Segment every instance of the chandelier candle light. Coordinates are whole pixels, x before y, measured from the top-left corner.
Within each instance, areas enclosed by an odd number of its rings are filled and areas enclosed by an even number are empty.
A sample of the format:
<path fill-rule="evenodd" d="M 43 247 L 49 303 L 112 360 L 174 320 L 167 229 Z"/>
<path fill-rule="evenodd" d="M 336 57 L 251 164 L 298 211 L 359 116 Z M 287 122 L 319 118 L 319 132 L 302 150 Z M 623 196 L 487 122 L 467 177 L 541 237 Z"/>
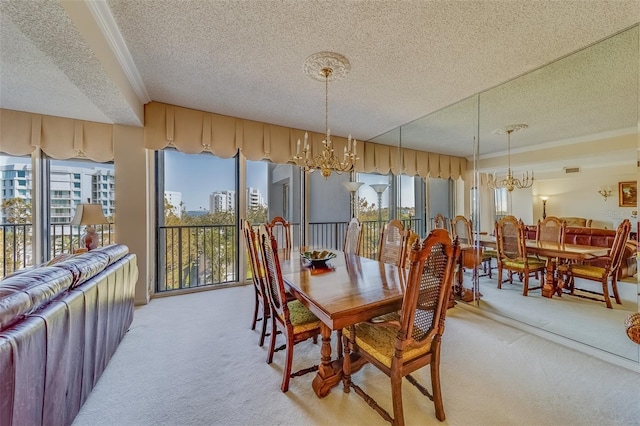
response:
<path fill-rule="evenodd" d="M 313 172 L 318 168 L 325 179 L 329 177 L 333 171 L 339 173 L 351 171 L 358 158 L 356 152 L 357 141 L 349 136 L 341 160 L 334 152 L 334 147 L 330 135 L 330 130 L 328 126 L 328 82 L 340 79 L 346 75 L 350 69 L 350 64 L 344 56 L 331 52 L 321 52 L 310 56 L 305 60 L 304 69 L 305 74 L 311 78 L 325 82 L 325 138 L 322 142 L 322 152 L 314 156 L 308 140 L 308 135 L 306 131 L 301 151 L 301 142 L 298 138 L 296 153 L 292 158 L 297 165 L 306 172 Z"/>
<path fill-rule="evenodd" d="M 493 175 L 489 174 L 487 184 L 490 189 L 495 189 L 506 188 L 510 193 L 515 188 L 519 189 L 530 188 L 533 184 L 534 179 L 533 170 L 530 178 L 528 170 L 522 177 L 522 180 L 513 177 L 512 171 L 510 166 L 511 162 L 510 157 L 510 137 L 511 133 L 527 128 L 529 126 L 525 124 L 515 124 L 507 126 L 504 128 L 494 130 L 492 133 L 497 134 L 502 134 L 507 133 L 508 141 L 508 169 L 506 178 L 500 180 L 496 179 L 495 171 Z"/>

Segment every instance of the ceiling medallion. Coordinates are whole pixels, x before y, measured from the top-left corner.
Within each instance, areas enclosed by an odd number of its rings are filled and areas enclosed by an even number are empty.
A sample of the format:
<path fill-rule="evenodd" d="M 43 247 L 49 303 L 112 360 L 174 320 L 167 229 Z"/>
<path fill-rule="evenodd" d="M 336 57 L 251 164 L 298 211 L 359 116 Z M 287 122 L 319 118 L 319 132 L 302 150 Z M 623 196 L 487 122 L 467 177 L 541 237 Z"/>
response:
<path fill-rule="evenodd" d="M 327 81 L 336 81 L 345 77 L 351 69 L 348 59 L 342 55 L 332 52 L 320 52 L 309 56 L 305 61 L 303 68 L 304 74 L 313 79 L 324 82 Z M 323 70 L 328 68 L 332 71 L 327 78 Z"/>

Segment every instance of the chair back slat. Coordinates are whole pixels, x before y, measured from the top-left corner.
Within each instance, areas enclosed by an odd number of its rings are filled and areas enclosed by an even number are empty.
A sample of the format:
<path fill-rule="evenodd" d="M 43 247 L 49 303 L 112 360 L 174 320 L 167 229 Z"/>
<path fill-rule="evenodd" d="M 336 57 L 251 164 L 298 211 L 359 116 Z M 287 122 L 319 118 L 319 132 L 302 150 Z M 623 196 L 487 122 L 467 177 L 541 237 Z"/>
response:
<path fill-rule="evenodd" d="M 260 294 L 264 294 L 264 269 L 263 264 L 257 245 L 257 240 L 255 232 L 249 221 L 245 220 L 243 222 L 243 232 L 245 244 L 250 261 L 250 265 L 252 276 L 252 280 Z"/>
<path fill-rule="evenodd" d="M 402 266 L 402 259 L 403 251 L 406 235 L 403 224 L 398 220 L 394 219 L 387 223 L 384 227 L 381 234 L 378 253 L 378 261 L 385 263 L 394 264 L 398 266 Z"/>
<path fill-rule="evenodd" d="M 625 246 L 629 236 L 631 227 L 629 219 L 626 219 L 618 226 L 616 234 L 610 253 L 611 260 L 610 271 L 616 273 L 622 262 Z"/>
<path fill-rule="evenodd" d="M 272 309 L 287 323 L 289 323 L 289 315 L 284 284 L 282 277 L 278 254 L 278 247 L 275 237 L 271 235 L 265 225 L 261 225 L 258 232 L 260 248 L 265 268 L 266 276 L 266 292 Z"/>
<path fill-rule="evenodd" d="M 276 216 L 267 224 L 267 228 L 270 234 L 274 236 L 279 248 L 285 250 L 289 253 L 292 249 L 292 235 L 291 226 L 289 222 L 280 216 Z"/>
<path fill-rule="evenodd" d="M 509 215 L 504 217 L 498 222 L 496 224 L 496 237 L 499 259 L 504 258 L 511 260 L 522 260 L 525 256 L 525 250 L 524 225 L 514 216 Z"/>
<path fill-rule="evenodd" d="M 473 244 L 473 239 L 471 222 L 464 216 L 459 215 L 451 220 L 451 227 L 452 239 L 457 237 L 460 244 Z"/>
<path fill-rule="evenodd" d="M 564 242 L 564 238 L 566 223 L 558 218 L 553 216 L 549 216 L 542 220 L 538 220 L 537 226 L 536 239 L 539 242 L 551 242 L 560 244 Z"/>
<path fill-rule="evenodd" d="M 362 232 L 362 225 L 357 218 L 352 218 L 349 223 L 345 235 L 345 239 L 343 247 L 343 252 L 350 254 L 354 254 L 358 255 L 360 253 L 360 249 Z"/>
<path fill-rule="evenodd" d="M 459 250 L 458 242 L 452 242 L 448 231 L 444 229 L 434 229 L 422 243 L 415 244 L 411 251 L 410 260 L 409 276 L 402 308 L 401 323 L 396 349 L 403 350 L 406 346 L 415 343 L 424 343 L 443 333 L 445 316 L 452 286 L 455 263 Z"/>
<path fill-rule="evenodd" d="M 441 214 L 439 213 L 435 216 L 434 221 L 434 229 L 448 229 L 447 222 L 447 218 L 446 218 Z"/>

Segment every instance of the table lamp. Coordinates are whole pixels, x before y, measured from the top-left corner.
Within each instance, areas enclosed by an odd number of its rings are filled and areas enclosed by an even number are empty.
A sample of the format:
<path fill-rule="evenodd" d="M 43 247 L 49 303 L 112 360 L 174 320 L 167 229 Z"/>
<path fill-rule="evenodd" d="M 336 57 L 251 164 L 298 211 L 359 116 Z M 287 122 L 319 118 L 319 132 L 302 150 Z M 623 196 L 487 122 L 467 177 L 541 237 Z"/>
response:
<path fill-rule="evenodd" d="M 107 224 L 109 223 L 104 215 L 100 204 L 80 204 L 76 206 L 75 216 L 69 224 L 79 226 L 85 225 L 85 232 L 80 239 L 80 245 L 86 247 L 87 250 L 95 249 L 98 245 L 98 241 L 99 237 L 92 225 L 103 224 Z"/>

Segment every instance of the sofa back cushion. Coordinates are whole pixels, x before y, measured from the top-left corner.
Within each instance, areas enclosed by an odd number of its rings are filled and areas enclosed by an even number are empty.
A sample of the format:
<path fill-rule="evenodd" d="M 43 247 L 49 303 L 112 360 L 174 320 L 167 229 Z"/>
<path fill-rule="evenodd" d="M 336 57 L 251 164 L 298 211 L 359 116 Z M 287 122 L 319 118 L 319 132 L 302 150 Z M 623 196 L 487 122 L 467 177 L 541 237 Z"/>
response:
<path fill-rule="evenodd" d="M 91 251 L 91 253 L 103 253 L 109 255 L 109 265 L 113 264 L 113 263 L 127 255 L 129 252 L 128 246 L 121 244 L 111 244 L 109 245 L 97 248 Z"/>
<path fill-rule="evenodd" d="M 93 250 L 72 257 L 56 264 L 52 267 L 70 271 L 73 277 L 73 280 L 70 288 L 74 288 L 86 281 L 100 272 L 109 264 L 109 258 L 108 254 L 97 252 Z"/>
<path fill-rule="evenodd" d="M 73 281 L 73 275 L 68 271 L 52 267 L 41 267 L 5 279 L 0 282 L 0 330 L 4 329 L 24 316 L 33 312 L 45 305 L 51 300 L 69 289 Z"/>
<path fill-rule="evenodd" d="M 586 245 L 600 247 L 611 247 L 615 238 L 616 232 L 615 230 L 602 229 L 596 228 L 572 227 L 567 227 L 565 231 L 565 243 L 572 244 Z"/>

